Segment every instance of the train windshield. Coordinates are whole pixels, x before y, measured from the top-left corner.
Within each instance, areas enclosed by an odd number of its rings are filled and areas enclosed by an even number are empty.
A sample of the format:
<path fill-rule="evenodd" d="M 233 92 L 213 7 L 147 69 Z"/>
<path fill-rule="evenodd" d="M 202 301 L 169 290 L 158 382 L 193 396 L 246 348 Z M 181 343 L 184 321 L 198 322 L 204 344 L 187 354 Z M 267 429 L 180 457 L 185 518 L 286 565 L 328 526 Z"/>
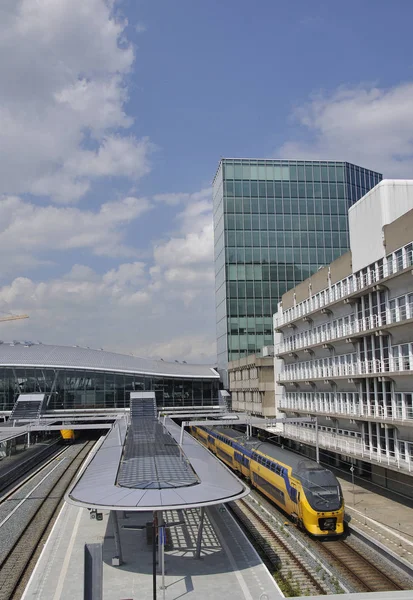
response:
<path fill-rule="evenodd" d="M 334 475 L 328 469 L 308 469 L 306 473 L 301 475 L 301 480 L 308 502 L 314 510 L 321 511 L 332 511 L 340 509 L 342 502 L 342 492 L 339 483 Z"/>

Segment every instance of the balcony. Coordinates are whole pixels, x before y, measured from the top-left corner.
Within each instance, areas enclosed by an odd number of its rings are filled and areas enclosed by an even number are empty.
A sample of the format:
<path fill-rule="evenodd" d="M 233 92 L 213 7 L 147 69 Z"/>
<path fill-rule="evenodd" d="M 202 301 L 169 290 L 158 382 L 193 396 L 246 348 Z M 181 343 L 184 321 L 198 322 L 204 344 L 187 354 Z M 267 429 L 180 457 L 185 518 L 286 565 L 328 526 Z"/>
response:
<path fill-rule="evenodd" d="M 409 244 L 389 257 L 381 264 L 377 263 L 336 283 L 315 295 L 286 310 L 280 317 L 278 327 L 281 328 L 295 321 L 317 312 L 333 304 L 343 300 L 350 300 L 365 293 L 379 282 L 384 282 L 388 279 L 397 275 L 410 268 L 413 264 L 413 255 L 412 244 Z"/>
<path fill-rule="evenodd" d="M 319 331 L 313 330 L 308 330 L 304 332 L 302 336 L 297 335 L 288 338 L 280 345 L 280 349 L 277 356 L 311 348 L 322 345 L 329 342 L 339 341 L 343 341 L 350 338 L 374 332 L 383 328 L 390 328 L 402 324 L 413 323 L 413 305 L 409 304 L 402 308 L 388 309 L 378 314 L 374 315 L 337 326 L 328 326 L 323 330 Z"/>
<path fill-rule="evenodd" d="M 381 406 L 377 405 L 369 406 L 364 406 L 358 403 L 348 403 L 338 400 L 330 402 L 322 399 L 315 398 L 312 400 L 297 398 L 284 398 L 279 402 L 278 409 L 288 412 L 299 412 L 315 414 L 334 417 L 346 417 L 350 419 L 365 420 L 380 420 L 384 422 L 393 422 L 409 424 L 413 423 L 413 408 L 406 406 L 398 406 L 394 403 L 390 406 Z"/>
<path fill-rule="evenodd" d="M 326 380 L 341 378 L 362 378 L 370 375 L 375 376 L 382 376 L 389 377 L 413 375 L 413 355 L 400 358 L 376 359 L 364 361 L 342 362 L 331 365 L 316 365 L 310 362 L 287 365 L 287 369 L 279 374 L 278 379 L 279 383 L 301 381 Z"/>
<path fill-rule="evenodd" d="M 328 450 L 334 451 L 374 463 L 411 473 L 413 470 L 413 466 L 408 455 L 403 459 L 398 451 L 387 451 L 386 453 L 377 448 L 366 449 L 361 439 L 344 439 L 343 437 L 323 432 L 319 432 L 318 437 L 319 446 Z M 311 430 L 295 425 L 284 424 L 284 433 L 285 437 L 307 443 L 314 446 L 316 443 L 316 434 L 315 430 Z"/>

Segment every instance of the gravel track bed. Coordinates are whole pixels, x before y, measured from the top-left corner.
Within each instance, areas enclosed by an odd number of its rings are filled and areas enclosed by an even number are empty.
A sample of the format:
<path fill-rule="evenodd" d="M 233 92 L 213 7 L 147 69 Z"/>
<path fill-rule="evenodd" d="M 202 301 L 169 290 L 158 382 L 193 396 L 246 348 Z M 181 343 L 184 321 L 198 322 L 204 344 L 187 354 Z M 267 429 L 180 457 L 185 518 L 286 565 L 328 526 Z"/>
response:
<path fill-rule="evenodd" d="M 40 443 L 14 456 L 5 458 L 0 464 L 0 493 L 5 493 L 12 485 L 31 471 L 45 463 L 53 454 L 58 452 L 60 448 L 57 441 L 50 441 L 46 443 Z"/>
<path fill-rule="evenodd" d="M 341 572 L 332 565 L 326 564 L 324 556 L 318 550 L 317 545 L 311 545 L 314 540 L 304 532 L 299 529 L 283 514 L 278 509 L 256 490 L 252 490 L 250 495 L 252 499 L 262 511 L 263 516 L 269 521 L 270 520 L 275 524 L 278 530 L 285 538 L 290 546 L 294 551 L 296 555 L 300 556 L 317 575 L 322 581 L 326 589 L 326 594 L 338 594 L 344 591 L 355 592 L 355 588 L 341 576 Z"/>
<path fill-rule="evenodd" d="M 66 453 L 56 460 L 57 466 L 51 475 L 39 486 L 30 499 L 25 501 L 7 522 L 0 529 L 2 543 L 0 563 L 0 600 L 8 600 L 13 597 L 13 592 L 23 573 L 45 530 L 60 504 L 66 490 L 72 479 L 90 450 L 92 443 L 71 446 Z M 5 525 L 9 525 L 6 537 L 4 529 Z M 4 550 L 7 543 L 7 551 Z"/>
<path fill-rule="evenodd" d="M 359 579 L 351 574 L 352 569 L 350 555 L 348 559 L 348 568 L 337 559 L 333 559 L 328 550 L 329 544 L 333 544 L 334 540 L 318 540 L 310 537 L 290 523 L 288 527 L 294 537 L 309 550 L 319 564 L 324 565 L 334 575 L 331 579 L 333 593 L 338 593 L 338 586 L 344 587 L 351 592 L 358 592 L 367 591 L 369 585 L 363 585 Z M 362 555 L 359 561 L 364 557 L 374 570 L 376 565 L 382 573 L 382 584 L 377 584 L 376 590 L 413 589 L 413 579 L 390 563 L 380 552 L 376 552 L 350 533 L 344 538 L 350 554 L 352 547 Z M 259 504 L 269 512 L 278 523 L 288 522 L 285 516 L 259 493 L 254 490 L 251 494 Z M 387 581 L 387 588 L 384 582 L 386 578 L 392 579 L 395 585 Z M 329 581 L 329 576 L 325 574 L 325 581 Z M 356 559 L 353 564 L 357 566 Z M 368 565 L 364 567 L 367 571 Z"/>
<path fill-rule="evenodd" d="M 413 589 L 413 576 L 409 576 L 406 572 L 400 569 L 395 565 L 391 563 L 383 556 L 375 552 L 370 547 L 357 537 L 351 535 L 346 539 L 346 543 L 352 547 L 364 556 L 367 557 L 370 562 L 375 565 L 384 573 L 389 577 L 395 579 L 400 584 L 403 589 Z"/>
<path fill-rule="evenodd" d="M 40 472 L 31 477 L 30 480 L 20 486 L 12 495 L 5 497 L 7 494 L 0 495 L 0 524 L 21 500 L 30 493 L 33 488 L 52 470 L 56 463 L 53 461 L 48 464 L 44 465 Z M 63 453 L 58 458 L 56 455 L 56 461 L 64 457 L 67 453 Z M 2 496 L 5 500 L 1 501 Z M 49 460 L 53 457 L 49 456 Z M 69 451 L 69 448 L 65 449 Z M 36 469 L 32 469 L 33 472 Z"/>
<path fill-rule="evenodd" d="M 397 591 L 405 588 L 403 582 L 398 580 L 398 571 L 393 567 L 391 573 L 377 564 L 377 555 L 373 552 L 370 558 L 362 548 L 357 549 L 353 544 L 351 538 L 332 541 L 321 542 L 322 547 L 320 552 L 325 553 L 326 560 L 332 563 L 336 563 L 338 568 L 342 571 L 347 580 L 351 582 L 358 591 L 363 592 L 386 591 Z M 385 560 L 382 556 L 382 564 Z"/>
<path fill-rule="evenodd" d="M 1 538 L 0 553 L 0 568 L 3 561 L 12 547 L 19 537 L 22 530 L 33 517 L 41 504 L 50 492 L 56 482 L 63 473 L 73 458 L 74 454 L 74 448 L 68 448 L 67 452 L 59 456 L 28 482 L 18 489 L 14 494 L 0 505 L 0 534 Z M 7 518 L 9 519 L 4 523 L 2 522 Z"/>
<path fill-rule="evenodd" d="M 231 507 L 237 517 L 250 533 L 256 543 L 274 568 L 277 580 L 284 592 L 288 596 L 325 594 L 331 592 L 329 585 L 324 581 L 321 574 L 317 572 L 315 567 L 299 554 L 292 543 L 288 532 L 281 529 L 267 517 L 261 514 L 260 507 L 248 498 L 232 503 Z"/>

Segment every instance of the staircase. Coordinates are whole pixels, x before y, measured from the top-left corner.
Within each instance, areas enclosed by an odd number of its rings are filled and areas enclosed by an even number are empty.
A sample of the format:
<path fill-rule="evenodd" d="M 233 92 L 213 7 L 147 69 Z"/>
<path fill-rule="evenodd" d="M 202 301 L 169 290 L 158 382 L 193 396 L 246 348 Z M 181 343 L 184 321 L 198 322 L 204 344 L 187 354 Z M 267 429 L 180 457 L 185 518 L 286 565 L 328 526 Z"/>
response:
<path fill-rule="evenodd" d="M 41 393 L 35 394 L 20 394 L 14 406 L 10 417 L 10 421 L 29 422 L 40 417 L 44 403 L 45 398 L 45 394 Z"/>
<path fill-rule="evenodd" d="M 140 422 L 143 419 L 147 419 L 151 421 L 155 421 L 157 417 L 157 411 L 155 393 L 150 391 L 148 392 L 132 392 L 130 395 L 130 414 L 132 423 Z"/>

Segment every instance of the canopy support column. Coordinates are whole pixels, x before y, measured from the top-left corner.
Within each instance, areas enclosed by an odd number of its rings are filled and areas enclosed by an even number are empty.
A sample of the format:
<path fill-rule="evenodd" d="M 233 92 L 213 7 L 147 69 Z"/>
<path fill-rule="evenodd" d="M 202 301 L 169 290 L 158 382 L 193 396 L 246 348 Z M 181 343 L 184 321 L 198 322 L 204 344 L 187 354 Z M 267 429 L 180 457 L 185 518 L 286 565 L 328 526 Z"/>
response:
<path fill-rule="evenodd" d="M 112 565 L 119 566 L 123 564 L 122 552 L 120 535 L 118 519 L 117 511 L 112 510 L 110 512 L 112 520 L 112 524 L 114 535 L 115 546 L 116 552 L 116 556 L 112 558 Z"/>
<path fill-rule="evenodd" d="M 201 552 L 201 547 L 203 528 L 204 520 L 205 508 L 203 505 L 200 510 L 200 520 L 197 537 L 197 542 L 196 549 L 195 558 L 199 560 Z"/>

